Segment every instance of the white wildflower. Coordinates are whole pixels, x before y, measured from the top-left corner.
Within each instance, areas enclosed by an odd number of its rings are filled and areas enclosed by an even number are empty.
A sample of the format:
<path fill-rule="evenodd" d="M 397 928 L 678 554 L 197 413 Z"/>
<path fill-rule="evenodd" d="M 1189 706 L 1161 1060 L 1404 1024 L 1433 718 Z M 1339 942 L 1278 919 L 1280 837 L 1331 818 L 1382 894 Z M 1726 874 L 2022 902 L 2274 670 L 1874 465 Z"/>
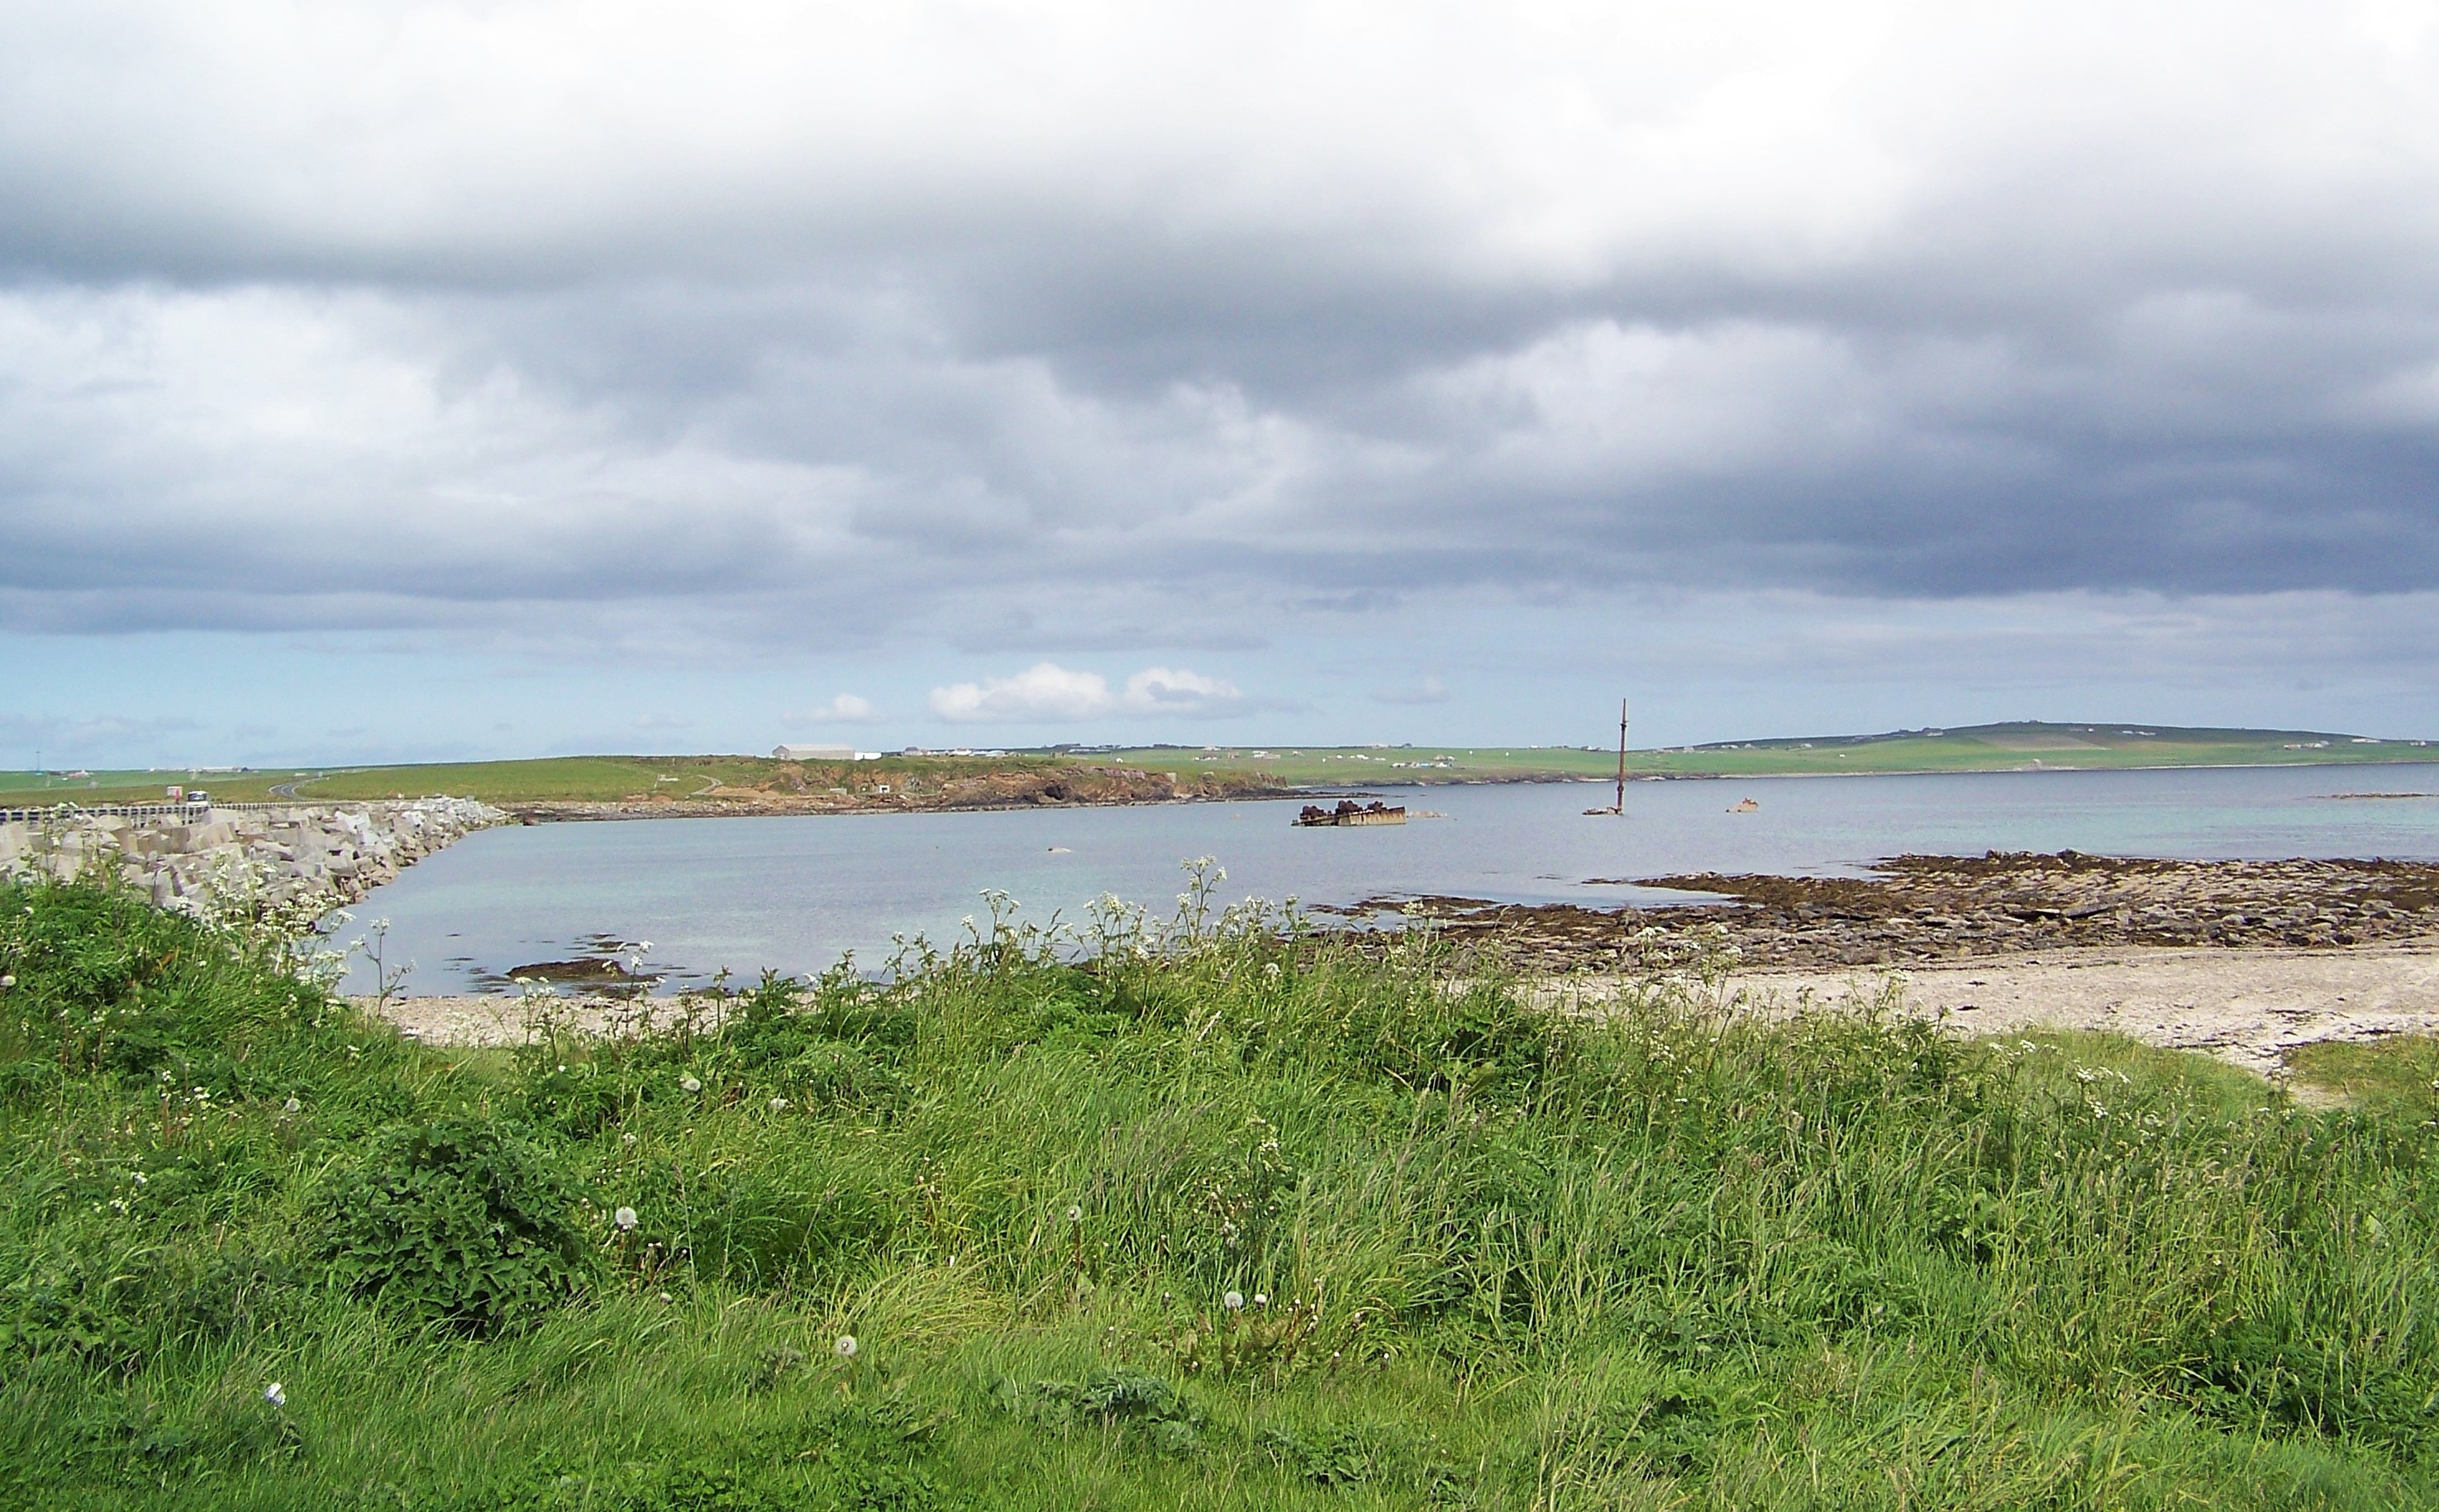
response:
<path fill-rule="evenodd" d="M 294 1096 L 290 1096 L 283 1102 L 283 1112 L 294 1115 L 301 1111 L 301 1103 L 299 1099 Z"/>
<path fill-rule="evenodd" d="M 690 1094 L 700 1093 L 703 1085 L 699 1078 L 690 1075 L 682 1078 L 680 1084 L 682 1090 Z"/>
<path fill-rule="evenodd" d="M 275 1408 L 284 1408 L 287 1402 L 287 1396 L 282 1383 L 275 1381 L 269 1384 L 263 1393 L 264 1400 Z"/>
<path fill-rule="evenodd" d="M 631 1232 L 638 1226 L 639 1218 L 635 1209 L 631 1206 L 620 1206 L 614 1212 L 614 1223 L 621 1232 Z"/>
<path fill-rule="evenodd" d="M 1232 1311 L 1240 1310 L 1244 1305 L 1244 1298 L 1241 1292 L 1233 1290 L 1226 1292 L 1221 1300 L 1224 1309 Z"/>
<path fill-rule="evenodd" d="M 1083 1215 L 1080 1205 L 1075 1205 L 1071 1204 L 1066 1213 L 1067 1219 L 1071 1224 L 1079 1223 Z"/>
<path fill-rule="evenodd" d="M 841 1335 L 834 1343 L 834 1351 L 838 1358 L 844 1361 L 851 1361 L 856 1355 L 860 1346 L 856 1338 L 852 1335 Z"/>
<path fill-rule="evenodd" d="M 769 1102 L 769 1107 L 774 1111 L 783 1111 L 792 1106 L 790 1100 L 783 1096 L 773 1096 Z"/>
<path fill-rule="evenodd" d="M 1269 1300 L 1266 1293 L 1256 1292 L 1252 1299 L 1255 1307 L 1266 1307 Z"/>

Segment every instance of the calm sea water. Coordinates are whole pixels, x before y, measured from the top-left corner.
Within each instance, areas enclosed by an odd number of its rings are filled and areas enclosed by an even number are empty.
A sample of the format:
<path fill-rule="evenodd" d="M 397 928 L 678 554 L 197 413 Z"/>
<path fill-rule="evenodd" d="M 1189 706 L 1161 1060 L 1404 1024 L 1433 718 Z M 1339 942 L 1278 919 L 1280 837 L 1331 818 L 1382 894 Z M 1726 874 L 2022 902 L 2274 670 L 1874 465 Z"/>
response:
<path fill-rule="evenodd" d="M 1593 881 L 1700 871 L 1839 874 L 1905 852 L 1972 854 L 1995 848 L 2197 858 L 2374 857 L 2439 861 L 2439 799 L 2341 800 L 2339 793 L 2439 792 L 2439 765 L 2404 766 L 1644 782 L 1629 786 L 1624 819 L 1583 816 L 1608 791 L 1579 784 L 1380 790 L 1445 816 L 1398 827 L 1305 830 L 1291 827 L 1296 802 L 1261 802 L 988 813 L 646 821 L 512 827 L 481 832 L 417 866 L 358 905 L 350 934 L 385 916 L 390 957 L 417 963 L 407 989 L 423 993 L 478 991 L 516 966 L 584 953 L 600 937 L 648 940 L 676 987 L 725 967 L 750 979 L 763 969 L 817 971 L 851 950 L 866 967 L 884 962 L 894 932 L 952 938 L 990 887 L 1010 893 L 1029 918 L 1074 917 L 1105 892 L 1167 911 L 1184 883 L 1181 860 L 1211 855 L 1228 873 L 1218 896 L 1346 904 L 1378 895 L 1449 895 L 1526 902 L 1682 902 L 1684 895 Z M 361 967 L 347 989 L 373 989 Z M 1725 811 L 1750 796 L 1757 812 Z"/>

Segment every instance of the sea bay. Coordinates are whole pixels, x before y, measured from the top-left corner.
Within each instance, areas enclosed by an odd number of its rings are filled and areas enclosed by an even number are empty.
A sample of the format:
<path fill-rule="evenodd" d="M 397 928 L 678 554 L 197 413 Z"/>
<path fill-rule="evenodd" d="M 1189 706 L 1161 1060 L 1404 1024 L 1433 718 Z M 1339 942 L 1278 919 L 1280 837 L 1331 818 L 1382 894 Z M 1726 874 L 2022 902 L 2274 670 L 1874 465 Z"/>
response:
<path fill-rule="evenodd" d="M 1455 896 L 1525 903 L 1666 904 L 1685 895 L 1615 882 L 1698 871 L 1852 874 L 1889 855 L 2023 849 L 2199 858 L 2377 856 L 2439 861 L 2439 797 L 2354 797 L 2351 793 L 2439 792 L 2439 766 L 2029 773 L 1631 783 L 1624 818 L 1585 816 L 1607 790 L 1578 783 L 1378 789 L 1420 814 L 1403 827 L 1309 830 L 1291 827 L 1296 803 L 1270 801 L 981 812 L 673 820 L 504 827 L 474 834 L 365 898 L 338 934 L 344 941 L 385 917 L 387 960 L 414 963 L 405 989 L 431 994 L 499 988 L 516 966 L 585 954 L 608 940 L 647 940 L 669 988 L 701 983 L 721 967 L 740 975 L 821 970 L 849 952 L 867 969 L 884 964 L 896 934 L 952 939 L 996 888 L 1034 921 L 1075 920 L 1102 894 L 1168 913 L 1186 880 L 1180 863 L 1207 855 L 1226 873 L 1217 901 L 1255 897 L 1339 906 L 1380 896 Z M 347 988 L 372 991 L 370 967 L 357 962 Z"/>

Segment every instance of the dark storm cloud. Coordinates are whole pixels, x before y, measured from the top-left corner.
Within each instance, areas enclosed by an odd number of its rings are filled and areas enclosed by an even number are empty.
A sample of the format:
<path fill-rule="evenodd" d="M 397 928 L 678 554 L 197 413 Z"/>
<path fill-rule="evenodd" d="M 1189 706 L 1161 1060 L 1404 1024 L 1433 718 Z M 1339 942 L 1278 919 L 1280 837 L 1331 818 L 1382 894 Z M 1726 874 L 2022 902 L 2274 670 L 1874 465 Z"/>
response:
<path fill-rule="evenodd" d="M 1736 8 L 1503 19 L 1271 10 L 1158 23 L 1123 13 L 739 11 L 697 24 L 648 9 L 525 7 L 17 9 L 0 27 L 0 619 L 40 628 L 458 626 L 483 607 L 503 632 L 683 619 L 703 641 L 859 643 L 904 628 L 992 649 L 1259 644 L 1278 615 L 1357 614 L 1439 588 L 1540 595 L 1662 583 L 1928 598 L 2088 590 L 2224 595 L 2423 590 L 2439 580 L 2439 34 L 2413 6 L 2343 11 Z"/>

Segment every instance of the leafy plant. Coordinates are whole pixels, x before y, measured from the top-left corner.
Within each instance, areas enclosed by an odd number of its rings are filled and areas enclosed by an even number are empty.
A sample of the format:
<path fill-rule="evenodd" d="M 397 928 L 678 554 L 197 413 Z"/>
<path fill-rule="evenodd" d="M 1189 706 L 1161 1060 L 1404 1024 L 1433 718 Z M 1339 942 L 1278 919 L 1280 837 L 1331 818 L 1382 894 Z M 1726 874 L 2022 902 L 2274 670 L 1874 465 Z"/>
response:
<path fill-rule="evenodd" d="M 343 1165 L 318 1193 L 312 1213 L 316 1251 L 350 1290 L 471 1333 L 487 1336 L 525 1323 L 575 1296 L 594 1272 L 588 1246 L 577 1224 L 578 1196 L 537 1146 L 509 1125 L 488 1119 L 451 1117 L 380 1130 L 363 1156 Z"/>

